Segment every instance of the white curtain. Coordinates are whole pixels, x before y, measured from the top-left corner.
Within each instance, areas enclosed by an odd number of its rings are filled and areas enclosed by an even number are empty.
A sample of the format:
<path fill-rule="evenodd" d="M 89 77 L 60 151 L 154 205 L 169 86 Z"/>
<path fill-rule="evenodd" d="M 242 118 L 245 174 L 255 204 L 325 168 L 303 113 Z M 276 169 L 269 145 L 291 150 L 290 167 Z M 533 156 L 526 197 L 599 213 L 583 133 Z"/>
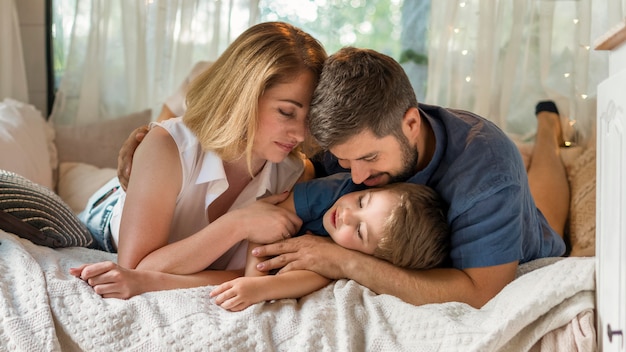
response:
<path fill-rule="evenodd" d="M 577 130 L 582 138 L 591 135 L 595 122 L 595 100 L 597 84 L 608 75 L 608 53 L 594 51 L 594 41 L 625 18 L 623 0 L 447 0 L 431 2 L 427 95 L 425 101 L 429 103 L 469 110 L 494 121 L 507 132 L 519 135 L 530 135 L 535 128 L 534 107 L 539 100 L 551 99 L 555 101 L 561 112 Z"/>
<path fill-rule="evenodd" d="M 15 0 L 0 0 L 0 49 L 0 80 L 0 102 L 6 98 L 12 98 L 19 101 L 27 103 L 29 100 L 25 65 L 23 56 L 22 45 L 16 7 Z"/>
<path fill-rule="evenodd" d="M 51 118 L 57 125 L 79 124 L 114 118 L 148 108 L 153 108 L 153 115 L 157 115 L 165 98 L 175 90 L 197 61 L 215 59 L 235 37 L 258 20 L 257 0 L 54 0 L 54 13 L 63 14 L 54 18 L 54 29 L 55 41 L 61 40 L 66 66 L 56 95 Z"/>

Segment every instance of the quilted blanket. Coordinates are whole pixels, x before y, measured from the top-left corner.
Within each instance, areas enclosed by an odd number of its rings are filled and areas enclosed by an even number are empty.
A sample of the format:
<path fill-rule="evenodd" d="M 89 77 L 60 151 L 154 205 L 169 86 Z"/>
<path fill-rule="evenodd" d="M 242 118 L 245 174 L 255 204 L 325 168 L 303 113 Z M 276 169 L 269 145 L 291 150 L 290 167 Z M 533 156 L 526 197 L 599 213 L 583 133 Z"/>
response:
<path fill-rule="evenodd" d="M 298 300 L 287 299 L 257 304 L 241 312 L 228 312 L 215 305 L 209 297 L 210 287 L 155 292 L 141 295 L 128 300 L 102 299 L 85 283 L 68 274 L 68 269 L 81 263 L 115 259 L 114 255 L 84 248 L 54 249 L 38 246 L 0 230 L 0 350 L 21 351 L 174 351 L 178 350 L 221 351 L 233 350 L 244 351 L 528 351 L 546 334 L 566 325 L 579 314 L 594 309 L 594 258 L 543 259 L 520 266 L 519 277 L 480 310 L 461 303 L 453 303 L 412 306 L 390 295 L 378 295 L 351 280 L 339 280 L 316 292 Z"/>

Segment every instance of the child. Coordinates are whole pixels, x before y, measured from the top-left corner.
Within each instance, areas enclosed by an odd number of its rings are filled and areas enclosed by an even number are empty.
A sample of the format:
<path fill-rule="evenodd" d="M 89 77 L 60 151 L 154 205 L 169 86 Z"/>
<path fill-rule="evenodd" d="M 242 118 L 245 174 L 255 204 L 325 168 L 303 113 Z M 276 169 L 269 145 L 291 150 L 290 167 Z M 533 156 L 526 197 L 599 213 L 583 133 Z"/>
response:
<path fill-rule="evenodd" d="M 449 235 L 444 206 L 437 194 L 427 186 L 405 183 L 396 183 L 377 188 L 367 189 L 363 186 L 352 183 L 350 174 L 337 174 L 331 176 L 297 184 L 288 199 L 278 205 L 296 213 L 304 221 L 299 234 L 307 232 L 329 236 L 339 245 L 384 259 L 397 266 L 412 269 L 426 269 L 441 265 L 447 257 Z M 273 276 L 259 276 L 253 269 L 259 258 L 250 256 L 245 276 L 219 285 L 211 293 L 211 297 L 216 297 L 216 303 L 227 310 L 238 311 L 261 301 L 284 298 L 298 298 L 324 287 L 331 281 L 313 272 L 301 270 Z M 249 250 L 256 246 L 250 244 Z"/>

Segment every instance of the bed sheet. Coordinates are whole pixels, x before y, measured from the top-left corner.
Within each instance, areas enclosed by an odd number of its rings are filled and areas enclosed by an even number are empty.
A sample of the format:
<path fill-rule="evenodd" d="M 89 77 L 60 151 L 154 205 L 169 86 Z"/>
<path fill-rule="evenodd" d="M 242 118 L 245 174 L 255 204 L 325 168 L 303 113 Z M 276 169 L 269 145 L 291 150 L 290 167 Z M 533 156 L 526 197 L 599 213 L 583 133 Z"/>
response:
<path fill-rule="evenodd" d="M 51 249 L 39 246 L 0 230 L 0 317 L 0 350 L 49 351 L 140 351 L 144 350 L 259 351 L 529 351 L 548 333 L 569 324 L 581 314 L 594 309 L 595 271 L 595 258 L 555 258 L 538 260 L 521 266 L 517 278 L 480 310 L 458 302 L 413 306 L 389 295 L 378 295 L 351 280 L 339 280 L 318 291 L 298 300 L 286 299 L 257 304 L 241 312 L 228 312 L 215 305 L 209 297 L 210 287 L 152 292 L 125 300 L 101 298 L 84 282 L 68 274 L 68 268 L 87 262 L 116 259 L 113 254 L 83 248 Z"/>

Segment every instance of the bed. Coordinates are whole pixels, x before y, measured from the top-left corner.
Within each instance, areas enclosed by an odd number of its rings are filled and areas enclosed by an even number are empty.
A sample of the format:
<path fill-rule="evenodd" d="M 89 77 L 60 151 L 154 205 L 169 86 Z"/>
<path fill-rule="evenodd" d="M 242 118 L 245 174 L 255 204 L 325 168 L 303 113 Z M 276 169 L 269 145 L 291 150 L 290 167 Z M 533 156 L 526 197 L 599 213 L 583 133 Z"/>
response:
<path fill-rule="evenodd" d="M 339 280 L 299 300 L 287 299 L 257 304 L 241 312 L 228 312 L 215 305 L 209 297 L 211 287 L 153 292 L 125 300 L 101 298 L 84 282 L 68 274 L 68 268 L 87 262 L 115 259 L 115 255 L 85 248 L 53 249 L 37 245 L 10 232 L 0 230 L 0 350 L 37 351 L 155 351 L 159 350 L 244 351 L 590 351 L 596 350 L 595 305 L 595 144 L 573 148 L 564 156 L 572 189 L 570 229 L 570 257 L 537 260 L 520 266 L 517 278 L 480 310 L 458 302 L 412 306 L 390 295 L 378 295 L 351 280 Z M 90 194 L 113 175 L 117 149 L 132 129 L 149 119 L 150 112 L 146 111 L 94 126 L 52 128 L 30 105 L 5 100 L 0 107 L 0 130 L 6 131 L 0 138 L 0 168 L 18 170 L 55 191 L 73 212 L 79 211 Z"/>

